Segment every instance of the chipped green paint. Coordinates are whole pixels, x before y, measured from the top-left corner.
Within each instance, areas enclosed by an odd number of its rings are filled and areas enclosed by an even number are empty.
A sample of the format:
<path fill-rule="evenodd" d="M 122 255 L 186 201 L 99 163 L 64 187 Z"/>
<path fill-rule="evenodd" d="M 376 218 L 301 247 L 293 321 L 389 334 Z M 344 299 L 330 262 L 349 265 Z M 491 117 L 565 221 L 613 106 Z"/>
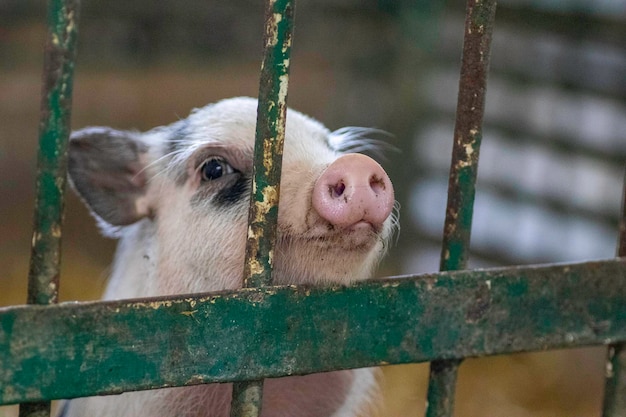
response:
<path fill-rule="evenodd" d="M 491 38 L 495 16 L 496 0 L 467 0 L 466 7 L 465 34 L 464 39 L 451 166 L 449 175 L 448 196 L 444 229 L 440 267 L 441 271 L 461 270 L 466 268 L 468 258 L 480 145 L 482 140 L 482 127 L 489 62 Z M 431 364 L 431 369 L 426 412 L 426 417 L 452 417 L 454 406 L 454 397 L 459 361 L 447 363 L 436 361 Z"/>
<path fill-rule="evenodd" d="M 606 363 L 605 388 L 603 407 L 603 417 L 626 417 L 626 345 L 623 343 L 617 343 L 609 346 L 607 362 Z M 626 174 L 625 172 L 622 200 L 622 214 L 619 227 L 619 237 L 617 255 L 622 258 L 626 257 Z M 614 281 L 615 285 L 624 285 L 624 282 Z"/>
<path fill-rule="evenodd" d="M 285 134 L 289 67 L 293 25 L 293 0 L 268 0 L 266 8 L 264 42 L 264 57 L 262 62 L 256 125 L 253 178 L 248 219 L 248 228 L 243 282 L 245 287 L 255 287 L 271 285 L 273 264 L 273 250 L 276 240 L 279 196 L 283 149 Z M 262 381 L 234 383 L 231 412 L 231 417 L 255 417 L 260 415 L 262 396 Z"/>
<path fill-rule="evenodd" d="M 215 382 L 252 381 L 264 378 L 322 372 L 331 370 L 489 355 L 516 352 L 626 342 L 626 260 L 615 260 L 577 264 L 455 272 L 363 282 L 347 287 L 267 287 L 192 296 L 93 303 L 66 303 L 49 306 L 19 306 L 0 309 L 0 404 L 115 393 L 124 391 Z"/>
<path fill-rule="evenodd" d="M 31 259 L 29 275 L 29 291 L 28 302 L 34 304 L 46 304 L 55 302 L 57 298 L 58 274 L 60 255 L 61 228 L 63 209 L 63 199 L 66 181 L 67 145 L 69 135 L 72 88 L 78 13 L 78 4 L 72 0 L 55 0 L 50 2 L 48 14 L 48 36 L 45 48 L 44 69 L 44 87 L 42 95 L 37 186 Z"/>
<path fill-rule="evenodd" d="M 285 131 L 287 90 L 293 22 L 293 8 L 291 0 L 273 0 L 267 2 L 264 44 L 265 50 L 261 71 L 254 160 L 253 182 L 249 215 L 249 223 L 244 281 L 246 287 L 269 285 L 271 281 L 272 259 L 271 253 L 276 239 L 280 178 Z"/>
<path fill-rule="evenodd" d="M 467 4 L 465 33 L 455 128 L 453 149 L 448 190 L 448 200 L 440 270 L 464 270 L 467 260 L 472 222 L 473 207 L 480 146 L 482 138 L 482 125 L 484 109 L 486 85 L 489 63 L 489 51 L 495 13 L 495 0 L 487 0 L 481 1 L 469 0 Z"/>
<path fill-rule="evenodd" d="M 39 136 L 38 171 L 37 175 L 35 208 L 28 280 L 28 303 L 44 305 L 57 302 L 58 294 L 61 247 L 61 231 L 66 183 L 67 145 L 69 135 L 74 64 L 79 6 L 77 0 L 50 0 L 48 7 L 48 31 L 44 54 L 44 67 Z M 23 404 L 20 408 L 19 417 L 41 417 L 50 415 L 50 402 Z"/>

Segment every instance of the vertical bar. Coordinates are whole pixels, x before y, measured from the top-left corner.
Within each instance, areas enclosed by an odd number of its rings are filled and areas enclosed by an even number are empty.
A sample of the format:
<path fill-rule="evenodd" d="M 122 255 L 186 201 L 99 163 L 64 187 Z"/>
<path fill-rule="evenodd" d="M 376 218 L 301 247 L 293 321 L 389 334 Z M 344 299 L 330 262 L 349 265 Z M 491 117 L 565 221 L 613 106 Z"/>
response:
<path fill-rule="evenodd" d="M 231 412 L 231 417 L 255 417 L 259 416 L 261 412 L 263 389 L 263 383 L 262 379 L 257 381 L 254 381 L 235 383 L 233 385 Z"/>
<path fill-rule="evenodd" d="M 272 259 L 273 249 L 276 237 L 280 180 L 285 132 L 287 91 L 289 75 L 289 63 L 292 37 L 293 19 L 293 8 L 291 0 L 269 0 L 266 10 L 266 18 L 264 40 L 264 58 L 262 62 L 255 143 L 253 177 L 250 206 L 248 219 L 249 223 L 244 274 L 244 287 L 253 287 L 271 284 Z"/>
<path fill-rule="evenodd" d="M 495 16 L 496 0 L 468 0 L 466 6 L 465 32 L 461 67 L 452 156 L 448 189 L 448 197 L 440 267 L 441 271 L 465 269 L 468 257 L 480 144 L 482 137 L 482 131 L 487 75 L 488 77 L 491 38 Z M 458 371 L 461 361 L 435 361 L 431 363 L 426 412 L 426 417 L 438 417 L 451 416 L 454 408 L 454 395 Z"/>
<path fill-rule="evenodd" d="M 255 143 L 253 177 L 248 220 L 248 237 L 246 247 L 246 259 L 244 269 L 244 287 L 254 287 L 272 284 L 273 253 L 276 239 L 280 180 L 285 132 L 287 91 L 288 87 L 290 54 L 292 40 L 294 8 L 291 0 L 268 0 L 266 8 L 264 43 L 264 57 L 262 61 Z M 233 384 L 233 391 L 230 417 L 255 417 L 260 415 L 262 402 L 263 381 L 252 381 Z"/>
<path fill-rule="evenodd" d="M 609 345 L 608 354 L 606 365 L 605 389 L 603 405 L 603 417 L 626 417 L 626 344 L 622 343 Z M 622 205 L 622 214 L 619 226 L 619 236 L 617 252 L 617 256 L 622 257 L 626 257 L 626 173 L 625 171 Z"/>
<path fill-rule="evenodd" d="M 44 68 L 42 82 L 41 114 L 40 118 L 37 184 L 31 253 L 28 281 L 28 292 L 27 303 L 32 304 L 48 304 L 57 302 L 58 295 L 61 242 L 61 231 L 66 183 L 67 145 L 69 135 L 74 63 L 76 52 L 77 27 L 79 8 L 79 0 L 50 0 L 48 4 L 47 26 L 48 32 L 44 52 Z M 50 415 L 50 402 L 21 404 L 19 413 L 19 417 L 41 417 Z"/>

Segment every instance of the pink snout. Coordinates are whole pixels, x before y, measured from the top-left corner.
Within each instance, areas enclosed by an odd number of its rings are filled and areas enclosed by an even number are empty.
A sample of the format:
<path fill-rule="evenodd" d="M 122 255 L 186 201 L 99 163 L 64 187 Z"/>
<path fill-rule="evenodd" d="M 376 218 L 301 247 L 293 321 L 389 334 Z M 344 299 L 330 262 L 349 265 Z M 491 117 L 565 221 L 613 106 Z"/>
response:
<path fill-rule="evenodd" d="M 376 227 L 380 227 L 390 214 L 394 204 L 394 191 L 390 179 L 382 167 L 372 159 L 362 154 L 347 154 L 340 157 L 325 169 L 315 183 L 312 196 L 312 205 L 319 215 L 330 223 L 340 228 L 347 228 L 362 222 L 366 222 Z"/>

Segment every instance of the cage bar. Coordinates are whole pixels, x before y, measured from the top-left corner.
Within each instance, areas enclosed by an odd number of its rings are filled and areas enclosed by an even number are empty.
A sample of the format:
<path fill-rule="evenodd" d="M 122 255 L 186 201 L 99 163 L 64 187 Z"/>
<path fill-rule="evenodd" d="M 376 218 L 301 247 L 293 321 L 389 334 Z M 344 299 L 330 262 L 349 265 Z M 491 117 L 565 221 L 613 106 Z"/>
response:
<path fill-rule="evenodd" d="M 264 56 L 262 64 L 257 115 L 257 123 L 254 154 L 254 164 L 250 206 L 248 219 L 249 223 L 244 278 L 244 287 L 257 287 L 271 284 L 272 256 L 276 235 L 281 167 L 285 132 L 286 106 L 293 21 L 293 8 L 291 0 L 268 1 L 264 40 Z"/>
<path fill-rule="evenodd" d="M 293 4 L 291 0 L 269 0 L 266 5 L 264 39 L 264 57 L 262 62 L 256 128 L 252 187 L 251 191 L 243 284 L 245 288 L 272 285 L 273 254 L 276 238 L 279 196 L 283 149 L 285 134 L 290 55 L 293 29 Z M 257 417 L 261 411 L 263 392 L 263 380 L 238 382 L 233 385 L 231 409 L 230 417 Z"/>
<path fill-rule="evenodd" d="M 451 272 L 359 282 L 350 286 L 310 287 L 303 286 L 265 287 L 186 296 L 84 303 L 65 303 L 49 306 L 18 306 L 0 309 L 0 404 L 118 393 L 126 391 L 217 382 L 231 382 L 393 364 L 411 363 L 528 351 L 626 342 L 626 285 L 613 282 L 626 282 L 626 259 L 614 259 L 588 263 Z"/>
<path fill-rule="evenodd" d="M 617 343 L 609 346 L 608 352 L 608 356 L 606 364 L 605 389 L 603 407 L 603 417 L 626 417 L 626 344 L 622 343 Z M 617 257 L 626 257 L 626 171 L 625 171 L 623 192 L 622 197 L 622 214 L 619 225 Z M 615 282 L 616 285 L 624 285 L 624 282 Z"/>
<path fill-rule="evenodd" d="M 40 115 L 38 165 L 31 255 L 28 278 L 27 304 L 45 305 L 58 302 L 58 295 L 64 196 L 66 186 L 67 146 L 70 129 L 70 123 L 74 66 L 76 51 L 79 5 L 77 0 L 50 0 L 48 4 L 47 21 L 47 36 L 44 51 L 44 61 L 42 94 Z M 50 415 L 50 402 L 45 402 L 20 404 L 19 417 L 41 417 Z"/>
<path fill-rule="evenodd" d="M 482 127 L 487 79 L 489 68 L 490 49 L 496 6 L 496 0 L 468 0 L 466 4 L 465 30 L 454 135 L 454 140 L 448 188 L 448 198 L 444 228 L 440 267 L 441 271 L 461 270 L 466 268 L 468 258 L 479 153 L 482 136 Z M 431 362 L 426 412 L 426 417 L 449 417 L 453 414 L 455 388 L 458 371 L 461 361 L 438 361 Z"/>

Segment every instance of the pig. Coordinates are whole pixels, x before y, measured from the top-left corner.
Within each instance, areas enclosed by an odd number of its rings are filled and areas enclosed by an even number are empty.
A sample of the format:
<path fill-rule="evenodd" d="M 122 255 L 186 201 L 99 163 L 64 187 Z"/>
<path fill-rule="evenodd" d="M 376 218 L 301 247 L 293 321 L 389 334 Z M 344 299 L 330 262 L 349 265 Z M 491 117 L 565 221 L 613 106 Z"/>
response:
<path fill-rule="evenodd" d="M 193 111 L 188 118 L 143 133 L 91 126 L 71 134 L 68 164 L 70 183 L 94 216 L 105 234 L 120 239 L 104 300 L 156 296 L 240 288 L 242 284 L 256 117 L 257 100 L 249 98 L 232 98 Z M 350 150 L 368 146 L 359 129 L 341 129 L 333 133 L 313 119 L 290 109 L 287 115 L 273 284 L 346 284 L 369 277 L 388 246 L 397 224 L 393 186 L 383 168 L 371 158 Z M 265 417 L 348 417 L 366 415 L 376 394 L 376 370 L 358 369 L 266 380 L 261 415 Z M 61 414 L 66 417 L 171 417 L 176 416 L 229 417 L 231 384 L 210 384 L 78 399 L 66 403 Z"/>

